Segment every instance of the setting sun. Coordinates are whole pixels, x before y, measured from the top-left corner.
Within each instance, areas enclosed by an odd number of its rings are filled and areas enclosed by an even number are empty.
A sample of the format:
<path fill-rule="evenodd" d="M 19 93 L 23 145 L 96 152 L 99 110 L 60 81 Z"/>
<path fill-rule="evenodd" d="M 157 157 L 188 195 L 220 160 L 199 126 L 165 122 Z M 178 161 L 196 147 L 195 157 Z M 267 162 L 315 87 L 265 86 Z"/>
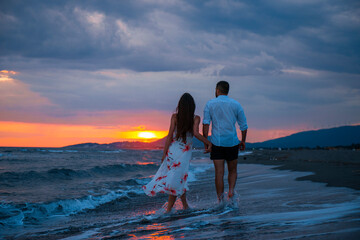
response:
<path fill-rule="evenodd" d="M 166 131 L 127 131 L 123 132 L 119 132 L 117 136 L 118 138 L 122 139 L 126 139 L 129 141 L 137 141 L 148 142 L 153 140 L 160 139 L 166 136 L 168 132 Z"/>
<path fill-rule="evenodd" d="M 141 132 L 137 135 L 141 138 L 149 139 L 153 138 L 156 138 L 156 135 L 152 132 Z"/>

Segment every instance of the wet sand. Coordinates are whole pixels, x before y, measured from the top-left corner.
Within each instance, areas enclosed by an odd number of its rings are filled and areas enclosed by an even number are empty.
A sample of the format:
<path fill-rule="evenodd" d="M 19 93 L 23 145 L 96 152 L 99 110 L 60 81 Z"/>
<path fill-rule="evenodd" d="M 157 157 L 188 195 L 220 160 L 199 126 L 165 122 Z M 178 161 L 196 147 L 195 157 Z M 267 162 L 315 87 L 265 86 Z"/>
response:
<path fill-rule="evenodd" d="M 127 181 L 122 196 L 99 205 L 65 216 L 52 216 L 43 221 L 38 221 L 26 225 L 14 227 L 11 232 L 3 233 L 5 239 L 65 239 L 69 240 L 90 239 L 208 239 L 314 239 L 318 240 L 341 239 L 360 239 L 360 192 L 356 188 L 358 179 L 349 173 L 356 174 L 358 169 L 359 153 L 350 151 L 321 151 L 317 150 L 285 151 L 255 150 L 252 154 L 239 157 L 235 200 L 218 205 L 214 183 L 214 171 L 212 161 L 200 151 L 195 151 L 189 174 L 189 191 L 187 196 L 191 209 L 183 212 L 179 201 L 175 205 L 175 211 L 170 214 L 164 214 L 164 204 L 167 200 L 167 195 L 160 195 L 152 198 L 145 195 L 140 188 L 150 180 L 148 176 L 157 170 L 153 167 L 148 171 L 144 171 L 146 165 L 136 165 L 134 173 Z M 122 153 L 126 158 L 135 153 L 130 151 L 116 154 L 110 158 L 108 153 L 101 156 L 108 161 L 109 169 L 113 169 L 113 163 Z M 149 155 L 147 162 L 158 158 L 163 154 L 159 151 L 152 153 L 137 152 L 135 159 Z M 114 180 L 110 179 L 107 183 L 120 189 L 122 182 L 120 178 Z M 86 157 L 81 153 L 71 153 L 74 158 L 91 160 L 92 152 Z M 331 183 L 333 179 L 340 187 L 326 187 L 326 184 L 320 182 Z M 97 154 L 93 158 L 97 166 Z M 229 188 L 225 180 L 225 192 Z M 347 175 L 342 180 L 340 174 Z M 78 183 L 78 178 L 74 178 L 74 183 Z M 295 181 L 300 179 L 313 181 Z M 90 177 L 89 182 L 96 179 Z M 101 180 L 107 180 L 102 175 Z M 223 178 L 227 179 L 227 172 Z M 140 175 L 140 170 L 145 172 Z M 349 181 L 343 181 L 347 177 Z"/>
<path fill-rule="evenodd" d="M 236 201 L 218 205 L 215 198 L 214 177 L 214 170 L 210 169 L 198 175 L 196 181 L 191 183 L 188 198 L 191 209 L 186 211 L 181 211 L 181 205 L 179 201 L 175 204 L 176 211 L 170 214 L 164 214 L 161 207 L 167 197 L 152 198 L 142 195 L 133 199 L 125 200 L 128 204 L 129 209 L 114 207 L 99 209 L 72 217 L 70 227 L 61 228 L 46 234 L 47 239 L 64 239 L 68 240 L 95 239 L 190 239 L 198 240 L 203 239 L 312 239 L 320 240 L 339 239 L 359 239 L 360 234 L 359 221 L 359 207 L 360 199 L 358 191 L 347 188 L 341 188 L 327 187 L 323 184 L 309 181 L 295 181 L 296 178 L 308 175 L 309 173 L 275 170 L 270 166 L 250 164 L 238 165 L 239 178 L 236 187 Z M 113 205 L 118 206 L 125 203 L 117 200 Z M 225 190 L 228 184 L 225 180 Z M 102 215 L 101 221 L 98 215 Z M 58 224 L 63 226 L 67 224 Z"/>
<path fill-rule="evenodd" d="M 297 178 L 297 180 L 307 180 L 325 183 L 329 186 L 344 187 L 360 190 L 360 151 L 346 150 L 281 150 L 254 150 L 252 154 L 238 157 L 238 164 L 253 164 L 276 165 L 273 169 L 307 172 L 313 172 L 314 174 Z"/>

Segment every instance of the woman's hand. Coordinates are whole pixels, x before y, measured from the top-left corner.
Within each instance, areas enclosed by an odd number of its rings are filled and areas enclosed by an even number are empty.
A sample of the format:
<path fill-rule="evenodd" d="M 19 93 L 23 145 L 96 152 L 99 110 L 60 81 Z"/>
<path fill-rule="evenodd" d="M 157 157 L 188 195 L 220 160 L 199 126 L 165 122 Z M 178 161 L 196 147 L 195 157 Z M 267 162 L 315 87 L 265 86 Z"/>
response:
<path fill-rule="evenodd" d="M 211 152 L 212 144 L 210 143 L 206 145 L 204 153 L 210 153 Z"/>

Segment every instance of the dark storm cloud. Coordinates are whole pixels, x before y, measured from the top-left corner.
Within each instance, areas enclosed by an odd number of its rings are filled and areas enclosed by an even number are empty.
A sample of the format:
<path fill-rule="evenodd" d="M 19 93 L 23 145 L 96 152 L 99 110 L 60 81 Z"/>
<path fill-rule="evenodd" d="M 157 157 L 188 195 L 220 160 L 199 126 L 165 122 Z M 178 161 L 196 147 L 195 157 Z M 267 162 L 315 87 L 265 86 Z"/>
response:
<path fill-rule="evenodd" d="M 0 53 L 5 62 L 9 56 L 18 56 L 43 61 L 46 65 L 50 59 L 62 61 L 54 64 L 64 64 L 66 69 L 69 65 L 75 68 L 126 68 L 141 71 L 153 70 L 158 71 L 180 69 L 193 69 L 195 65 L 199 67 L 202 65 L 190 61 L 188 56 L 179 54 L 172 44 L 179 44 L 177 40 L 172 39 L 168 40 L 165 33 L 168 29 L 157 26 L 158 21 L 163 21 L 166 25 L 166 19 L 151 19 L 158 17 L 155 12 L 152 16 L 148 15 L 153 12 L 156 5 L 133 1 L 60 1 L 56 2 L 32 1 L 10 1 L 2 4 L 1 13 L 1 28 L 3 33 L 1 37 L 1 49 Z"/>
<path fill-rule="evenodd" d="M 199 113 L 207 100 L 212 97 L 216 80 L 223 79 L 230 81 L 233 87 L 231 93 L 249 109 L 249 117 L 256 126 L 293 126 L 304 122 L 311 124 L 312 120 L 305 116 L 323 115 L 316 122 L 326 122 L 336 118 L 342 121 L 360 122 L 359 100 L 360 48 L 360 5 L 358 1 L 286 0 L 262 1 L 236 1 L 226 0 L 200 1 L 154 0 L 131 1 L 0 1 L 0 68 L 21 72 L 15 77 L 29 85 L 29 89 L 45 97 L 58 106 L 74 111 L 83 110 L 154 109 L 172 111 L 179 95 L 186 90 L 192 92 L 197 100 Z M 263 119 L 271 119 L 265 125 Z"/>
<path fill-rule="evenodd" d="M 210 61 L 217 57 L 224 60 L 229 58 L 229 53 L 236 60 L 242 60 L 239 56 L 251 56 L 264 51 L 283 62 L 303 67 L 336 71 L 359 72 L 359 44 L 359 4 L 354 1 L 338 2 L 332 1 L 176 1 L 9 1 L 1 3 L 1 53 L 3 57 L 14 55 L 30 58 L 39 58 L 80 61 L 72 64 L 80 68 L 86 65 L 90 68 L 127 68 L 139 71 L 156 70 L 184 70 L 203 67 L 196 59 L 203 58 Z M 125 42 L 135 40 L 119 33 L 119 25 L 116 20 L 122 21 L 128 29 L 129 34 L 141 41 L 138 45 L 131 46 Z M 256 48 L 244 48 L 242 44 L 246 39 L 261 44 Z M 172 21 L 182 35 L 172 35 L 171 25 L 165 26 Z M 290 42 L 296 45 L 295 51 L 286 45 Z M 268 42 L 262 43 L 265 38 Z M 225 39 L 220 39 L 222 35 Z"/>

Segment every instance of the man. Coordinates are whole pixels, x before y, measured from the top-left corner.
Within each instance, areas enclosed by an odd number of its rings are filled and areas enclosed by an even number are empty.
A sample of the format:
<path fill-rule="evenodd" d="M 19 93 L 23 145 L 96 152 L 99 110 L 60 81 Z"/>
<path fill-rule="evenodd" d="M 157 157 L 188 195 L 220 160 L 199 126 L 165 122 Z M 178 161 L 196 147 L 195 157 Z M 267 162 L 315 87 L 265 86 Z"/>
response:
<path fill-rule="evenodd" d="M 212 122 L 211 140 L 212 146 L 210 157 L 214 164 L 215 170 L 215 184 L 218 198 L 220 202 L 223 200 L 224 184 L 223 175 L 224 177 L 224 164 L 227 160 L 228 170 L 228 176 L 229 188 L 228 197 L 232 198 L 234 194 L 234 190 L 237 178 L 237 161 L 239 148 L 241 150 L 245 150 L 245 144 L 248 127 L 243 109 L 237 101 L 228 97 L 229 87 L 229 83 L 225 81 L 221 81 L 217 83 L 215 91 L 215 98 L 207 102 L 204 110 L 203 127 L 203 136 L 207 138 L 208 136 L 210 122 Z M 242 139 L 240 143 L 237 134 L 235 125 L 237 121 L 242 134 Z"/>

